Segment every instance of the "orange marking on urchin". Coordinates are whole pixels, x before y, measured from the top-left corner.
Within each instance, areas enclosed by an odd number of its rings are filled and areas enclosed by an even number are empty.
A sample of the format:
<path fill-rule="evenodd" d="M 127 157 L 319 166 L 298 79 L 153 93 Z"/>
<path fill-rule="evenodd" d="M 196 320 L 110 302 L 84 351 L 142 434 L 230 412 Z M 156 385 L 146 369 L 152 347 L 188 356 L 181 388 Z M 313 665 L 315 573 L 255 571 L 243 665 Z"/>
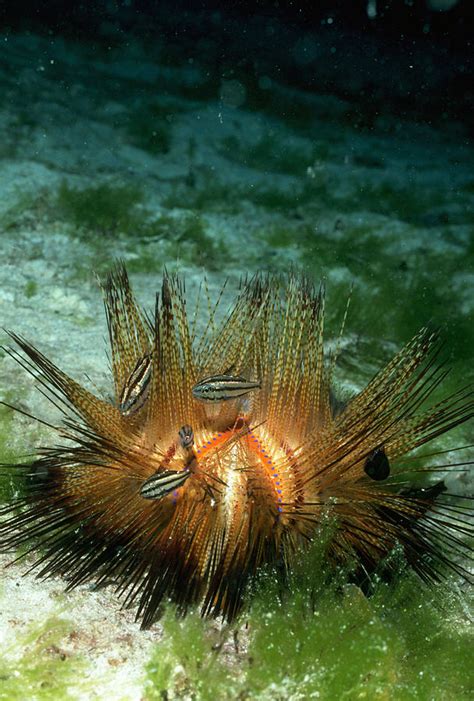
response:
<path fill-rule="evenodd" d="M 214 451 L 225 445 L 226 442 L 235 437 L 237 430 L 233 428 L 231 429 L 214 434 L 210 439 L 203 442 L 204 443 L 197 444 L 195 451 L 198 463 L 201 461 Z"/>
<path fill-rule="evenodd" d="M 289 503 L 293 500 L 294 475 L 288 475 L 288 464 L 284 468 L 277 466 L 282 460 L 286 463 L 287 452 L 275 446 L 269 447 L 263 440 L 276 443 L 267 437 L 257 436 L 257 431 L 249 427 L 247 417 L 242 416 L 237 418 L 233 427 L 227 430 L 219 432 L 196 446 L 195 451 L 198 466 L 205 470 L 208 460 L 222 452 L 228 443 L 239 437 L 248 454 L 250 463 L 252 463 L 252 457 L 256 457 L 272 494 L 277 515 L 282 514 L 283 510 L 283 503 Z M 255 473 L 258 465 L 243 470 L 249 473 L 253 473 L 253 477 L 259 477 Z M 293 459 L 293 470 L 296 464 Z M 284 516 L 281 523 L 285 522 Z"/>
<path fill-rule="evenodd" d="M 265 475 L 270 478 L 270 482 L 274 490 L 276 502 L 278 503 L 277 509 L 280 513 L 282 511 L 281 504 L 283 500 L 282 495 L 283 494 L 281 478 L 270 453 L 265 445 L 261 443 L 261 442 L 253 432 L 249 430 L 249 432 L 246 437 L 248 449 L 252 452 L 255 453 L 263 467 Z"/>
<path fill-rule="evenodd" d="M 170 596 L 182 609 L 201 601 L 203 613 L 232 618 L 238 612 L 246 585 L 263 564 L 278 564 L 289 570 L 309 541 L 318 537 L 318 525 L 328 513 L 338 522 L 327 551 L 332 563 L 358 557 L 363 574 L 376 567 L 397 542 L 410 562 L 423 579 L 436 579 L 446 562 L 460 574 L 464 568 L 436 546 L 436 539 L 447 541 L 446 528 L 453 551 L 463 550 L 467 526 L 456 520 L 457 510 L 442 509 L 442 483 L 423 491 L 409 485 L 409 471 L 404 463 L 404 485 L 390 479 L 376 484 L 363 472 L 366 458 L 382 446 L 396 473 L 398 458 L 474 415 L 474 403 L 468 389 L 424 409 L 419 408 L 443 378 L 443 369 L 436 362 L 440 344 L 436 333 L 423 328 L 357 396 L 336 411 L 331 396 L 333 360 L 328 363 L 323 348 L 324 296 L 306 280 L 258 275 L 243 284 L 232 308 L 219 323 L 218 309 L 211 309 L 209 321 L 200 338 L 188 321 L 183 284 L 176 277 L 165 274 L 152 321 L 137 306 L 124 268 L 119 264 L 103 284 L 110 340 L 115 402 L 107 402 L 84 389 L 21 337 L 10 334 L 27 358 L 11 348 L 8 352 L 50 392 L 56 405 L 64 406 L 68 422 L 57 429 L 69 445 L 42 451 L 38 462 L 14 467 L 29 474 L 28 493 L 0 511 L 0 548 L 13 550 L 42 538 L 44 546 L 39 562 L 41 575 L 67 574 L 70 588 L 94 576 L 99 582 L 115 578 L 127 604 L 136 601 L 142 625 L 151 625 L 162 599 Z M 233 374 L 259 380 L 261 388 L 243 398 L 209 408 L 193 398 L 192 388 L 202 377 L 225 373 L 230 366 Z M 140 495 L 143 483 L 160 470 L 189 470 L 189 477 L 175 492 L 153 500 Z M 120 398 L 143 357 L 151 357 L 151 380 L 130 415 L 120 414 Z M 190 425 L 194 435 L 193 451 L 178 442 L 179 430 Z"/>

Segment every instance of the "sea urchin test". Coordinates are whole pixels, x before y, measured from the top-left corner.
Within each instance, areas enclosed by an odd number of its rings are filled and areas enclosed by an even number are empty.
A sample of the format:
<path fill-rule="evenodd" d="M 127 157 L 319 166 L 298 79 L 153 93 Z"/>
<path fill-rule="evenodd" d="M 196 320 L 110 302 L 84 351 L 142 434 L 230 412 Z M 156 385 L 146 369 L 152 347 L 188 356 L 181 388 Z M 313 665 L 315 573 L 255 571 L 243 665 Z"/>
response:
<path fill-rule="evenodd" d="M 65 420 L 57 429 L 65 444 L 39 450 L 39 459 L 28 465 L 9 466 L 27 476 L 25 492 L 0 511 L 0 547 L 3 551 L 42 544 L 36 565 L 39 575 L 63 574 L 71 588 L 85 581 L 115 582 L 127 605 L 134 603 L 143 626 L 151 625 L 163 598 L 173 599 L 181 610 L 199 602 L 203 615 L 221 615 L 231 620 L 239 611 L 247 584 L 263 566 L 275 564 L 288 569 L 315 538 L 328 514 L 334 518 L 327 554 L 333 564 L 355 559 L 363 573 L 374 569 L 398 543 L 408 562 L 423 580 L 437 580 L 448 567 L 463 575 L 467 550 L 461 504 L 453 504 L 440 481 L 424 490 L 418 486 L 419 469 L 407 454 L 472 417 L 474 405 L 468 388 L 435 403 L 429 399 L 446 374 L 438 360 L 440 345 L 437 333 L 423 328 L 357 396 L 335 411 L 332 385 L 333 359 L 326 359 L 323 346 L 324 301 L 322 292 L 294 274 L 285 278 L 258 275 L 243 283 L 229 311 L 217 303 L 202 334 L 188 317 L 183 286 L 178 278 L 165 273 L 152 320 L 137 307 L 125 269 L 119 264 L 103 284 L 110 341 L 115 400 L 107 401 L 94 395 L 64 373 L 23 337 L 10 333 L 20 350 L 8 347 L 7 352 L 32 374 L 57 405 L 64 407 Z"/>

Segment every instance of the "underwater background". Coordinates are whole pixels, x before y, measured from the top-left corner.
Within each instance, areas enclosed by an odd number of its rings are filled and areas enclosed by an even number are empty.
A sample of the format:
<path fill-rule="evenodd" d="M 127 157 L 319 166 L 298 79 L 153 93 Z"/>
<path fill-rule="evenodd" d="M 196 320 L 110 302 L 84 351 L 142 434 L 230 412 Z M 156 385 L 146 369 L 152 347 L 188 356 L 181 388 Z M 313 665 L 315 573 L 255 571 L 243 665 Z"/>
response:
<path fill-rule="evenodd" d="M 112 391 L 105 346 L 106 324 L 96 277 L 108 272 L 117 258 L 124 260 L 139 300 L 151 310 L 164 266 L 182 275 L 191 302 L 204 275 L 212 299 L 228 279 L 223 298 L 231 300 L 242 276 L 261 270 L 277 273 L 297 269 L 326 286 L 327 339 L 336 339 L 353 288 L 337 369 L 338 391 L 343 398 L 360 389 L 423 324 L 442 326 L 451 373 L 443 384 L 445 394 L 473 381 L 474 309 L 474 59 L 468 28 L 474 20 L 473 4 L 464 0 L 366 0 L 359 2 L 165 2 L 114 0 L 72 4 L 52 0 L 46 3 L 4 2 L 0 7 L 0 327 L 22 333 L 62 368 L 97 393 Z M 27 573 L 32 555 L 0 572 L 0 699 L 273 699 L 472 699 L 472 609 L 467 588 L 457 580 L 427 590 L 400 564 L 400 577 L 390 584 L 376 581 L 368 599 L 353 585 L 327 578 L 321 548 L 315 548 L 292 578 L 289 592 L 282 602 L 269 575 L 233 631 L 193 615 L 177 620 L 170 607 L 151 630 L 140 632 L 132 610 L 121 610 L 112 585 L 97 591 L 87 584 L 68 594 L 62 579 L 37 580 Z M 54 440 L 50 429 L 0 405 L 0 462 L 13 462 Z M 28 412 L 49 419 L 52 408 L 24 371 L 0 351 L 0 397 Z M 473 443 L 472 424 L 453 431 L 435 443 L 440 451 Z M 448 477 L 451 492 L 473 494 L 466 471 Z M 0 499 L 5 503 L 19 487 L 6 477 L 0 478 Z M 13 558 L 1 554 L 0 567 Z M 470 453 L 452 453 L 459 461 Z"/>

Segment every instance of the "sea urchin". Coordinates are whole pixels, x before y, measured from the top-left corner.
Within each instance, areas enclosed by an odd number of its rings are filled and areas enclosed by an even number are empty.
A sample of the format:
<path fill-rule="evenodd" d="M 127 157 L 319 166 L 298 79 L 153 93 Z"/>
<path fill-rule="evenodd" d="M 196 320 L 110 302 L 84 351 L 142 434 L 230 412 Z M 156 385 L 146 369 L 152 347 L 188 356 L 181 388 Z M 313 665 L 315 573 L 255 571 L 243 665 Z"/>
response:
<path fill-rule="evenodd" d="M 463 390 L 427 408 L 426 401 L 447 372 L 438 360 L 440 345 L 437 333 L 423 328 L 364 389 L 344 405 L 336 403 L 330 384 L 335 360 L 325 357 L 323 345 L 324 303 L 323 293 L 294 274 L 283 278 L 259 275 L 243 283 L 232 309 L 219 321 L 221 303 L 217 302 L 201 335 L 188 320 L 183 285 L 178 278 L 165 273 L 153 320 L 137 307 L 124 266 L 118 265 L 103 284 L 116 398 L 112 402 L 95 396 L 61 371 L 25 339 L 10 333 L 24 354 L 7 349 L 37 380 L 66 415 L 57 429 L 65 445 L 40 450 L 40 458 L 29 465 L 11 466 L 27 474 L 26 492 L 0 511 L 0 548 L 8 551 L 26 543 L 43 545 L 35 566 L 40 577 L 62 572 L 71 588 L 87 580 L 115 581 L 127 604 L 138 602 L 138 616 L 144 626 L 150 625 L 163 598 L 170 597 L 181 609 L 200 601 L 203 613 L 231 618 L 238 612 L 248 580 L 266 563 L 291 568 L 301 549 L 313 540 L 328 512 L 336 524 L 330 540 L 328 557 L 337 563 L 355 556 L 362 570 L 371 571 L 398 543 L 407 560 L 424 580 L 437 579 L 446 564 L 462 573 L 464 568 L 454 555 L 464 550 L 465 525 L 460 508 L 445 501 L 442 482 L 425 490 L 409 486 L 411 464 L 404 455 L 474 415 L 470 390 Z M 202 401 L 193 390 L 204 378 L 218 375 L 249 383 L 253 390 L 215 402 Z"/>

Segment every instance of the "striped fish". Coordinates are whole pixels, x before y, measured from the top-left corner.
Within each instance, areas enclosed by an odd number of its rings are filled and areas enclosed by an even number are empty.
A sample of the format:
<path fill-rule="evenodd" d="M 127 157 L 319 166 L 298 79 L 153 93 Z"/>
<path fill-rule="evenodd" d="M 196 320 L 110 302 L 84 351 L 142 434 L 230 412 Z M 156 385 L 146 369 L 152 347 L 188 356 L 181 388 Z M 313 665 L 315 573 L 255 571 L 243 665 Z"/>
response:
<path fill-rule="evenodd" d="M 151 354 L 146 354 L 143 358 L 139 359 L 124 386 L 119 399 L 119 410 L 123 416 L 129 416 L 139 410 L 144 404 L 149 394 L 152 364 L 152 359 Z"/>
<path fill-rule="evenodd" d="M 255 389 L 260 389 L 262 383 L 249 381 L 242 377 L 222 374 L 208 377 L 193 386 L 192 391 L 193 396 L 200 401 L 213 402 L 220 402 L 238 398 Z"/>
<path fill-rule="evenodd" d="M 189 477 L 191 473 L 187 471 L 161 470 L 150 477 L 143 483 L 140 490 L 140 494 L 143 498 L 157 500 L 162 498 L 169 494 L 183 485 Z"/>

